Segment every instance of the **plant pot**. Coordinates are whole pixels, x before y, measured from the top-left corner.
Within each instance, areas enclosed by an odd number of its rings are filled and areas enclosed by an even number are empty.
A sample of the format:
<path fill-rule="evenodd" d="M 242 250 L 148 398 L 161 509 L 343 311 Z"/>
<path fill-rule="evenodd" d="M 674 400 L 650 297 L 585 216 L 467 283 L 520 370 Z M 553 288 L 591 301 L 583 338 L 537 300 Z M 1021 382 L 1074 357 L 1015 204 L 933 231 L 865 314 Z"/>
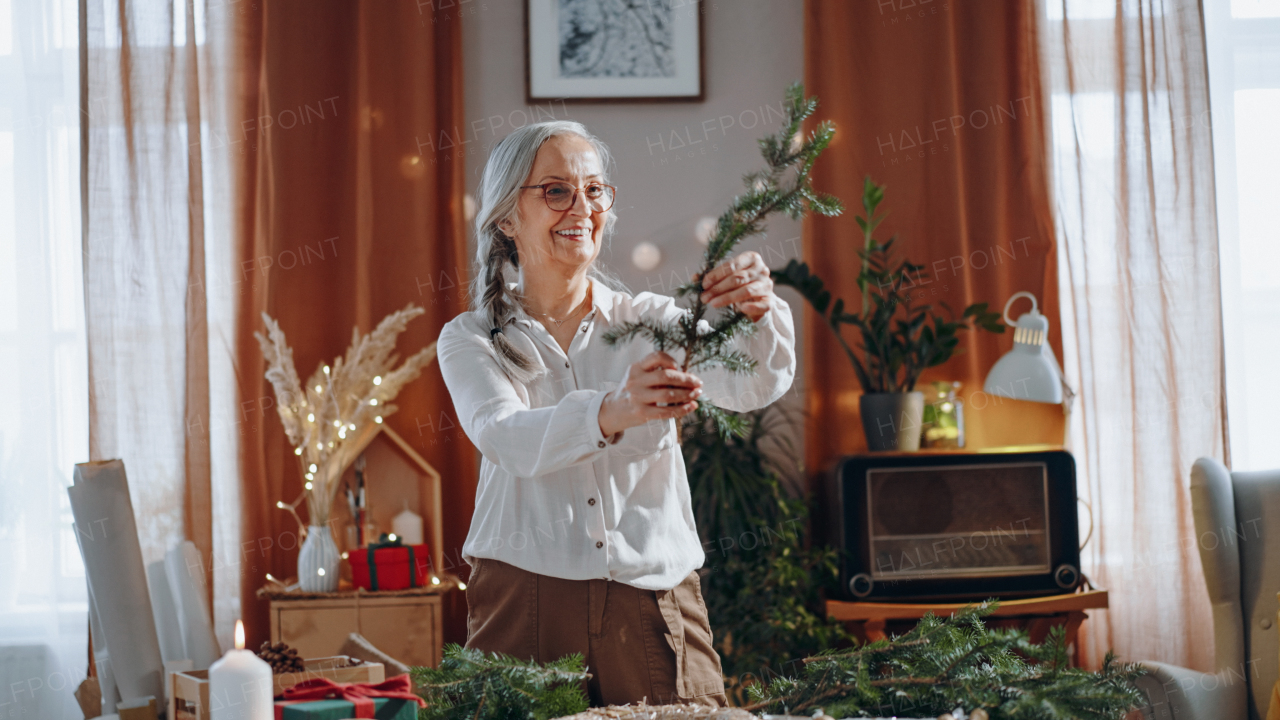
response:
<path fill-rule="evenodd" d="M 862 395 L 860 399 L 860 414 L 869 449 L 875 451 L 918 451 L 920 446 L 924 400 L 924 393 L 916 391 L 907 393 L 872 393 Z"/>
<path fill-rule="evenodd" d="M 340 555 L 328 525 L 309 526 L 306 539 L 303 544 L 298 559 L 298 578 L 301 591 L 308 592 L 332 592 L 337 589 L 339 581 Z"/>

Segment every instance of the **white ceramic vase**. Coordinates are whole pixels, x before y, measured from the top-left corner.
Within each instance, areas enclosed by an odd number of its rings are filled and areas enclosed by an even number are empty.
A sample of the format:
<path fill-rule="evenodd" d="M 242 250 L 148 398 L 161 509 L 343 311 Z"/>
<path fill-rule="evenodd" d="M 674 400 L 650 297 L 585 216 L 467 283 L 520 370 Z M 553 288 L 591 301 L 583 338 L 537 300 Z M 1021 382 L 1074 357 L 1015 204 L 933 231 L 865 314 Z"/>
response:
<path fill-rule="evenodd" d="M 307 537 L 303 544 L 298 557 L 298 577 L 300 589 L 306 592 L 333 592 L 338 588 L 340 555 L 328 526 L 308 526 Z"/>

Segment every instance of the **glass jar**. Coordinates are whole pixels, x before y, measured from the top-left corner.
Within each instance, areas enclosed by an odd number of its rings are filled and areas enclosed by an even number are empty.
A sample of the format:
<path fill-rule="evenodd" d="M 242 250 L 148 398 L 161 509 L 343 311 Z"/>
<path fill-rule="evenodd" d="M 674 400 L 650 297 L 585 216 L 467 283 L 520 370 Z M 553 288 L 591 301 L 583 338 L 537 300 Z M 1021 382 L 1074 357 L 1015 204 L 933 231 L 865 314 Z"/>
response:
<path fill-rule="evenodd" d="M 964 431 L 963 402 L 958 396 L 962 383 L 957 382 L 938 381 L 931 383 L 931 390 L 926 391 L 926 403 L 923 416 L 921 446 L 927 448 L 963 448 L 965 442 Z"/>

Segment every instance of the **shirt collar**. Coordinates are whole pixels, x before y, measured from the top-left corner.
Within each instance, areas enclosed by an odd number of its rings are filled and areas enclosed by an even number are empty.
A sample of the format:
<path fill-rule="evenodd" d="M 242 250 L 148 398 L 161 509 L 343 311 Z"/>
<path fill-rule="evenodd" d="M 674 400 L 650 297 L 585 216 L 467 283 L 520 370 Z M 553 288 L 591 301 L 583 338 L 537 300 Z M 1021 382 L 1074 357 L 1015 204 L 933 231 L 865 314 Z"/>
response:
<path fill-rule="evenodd" d="M 590 277 L 589 280 L 592 285 L 593 307 L 598 310 L 605 323 L 612 323 L 612 312 L 615 302 L 615 291 L 610 288 L 604 283 L 594 277 Z"/>
<path fill-rule="evenodd" d="M 594 277 L 587 278 L 591 284 L 593 312 L 598 312 L 606 324 L 612 322 L 612 313 L 616 293 L 604 283 Z M 523 308 L 520 303 L 513 303 L 515 309 L 513 318 L 518 322 L 527 325 L 532 325 L 534 320 Z M 513 292 L 518 288 L 518 283 L 508 283 L 507 288 Z"/>

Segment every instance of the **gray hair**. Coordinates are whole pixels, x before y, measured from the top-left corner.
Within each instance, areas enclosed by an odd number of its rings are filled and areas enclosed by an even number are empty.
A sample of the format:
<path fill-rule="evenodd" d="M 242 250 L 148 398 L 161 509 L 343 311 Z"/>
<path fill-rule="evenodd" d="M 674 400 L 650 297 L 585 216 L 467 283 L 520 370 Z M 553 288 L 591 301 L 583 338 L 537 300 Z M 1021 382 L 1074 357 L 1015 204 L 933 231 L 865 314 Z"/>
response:
<path fill-rule="evenodd" d="M 492 150 L 484 169 L 477 195 L 478 206 L 475 220 L 477 270 L 474 274 L 471 296 L 473 308 L 484 313 L 490 327 L 490 337 L 498 363 L 511 379 L 526 385 L 541 373 L 535 360 L 518 348 L 505 336 L 504 329 L 514 318 L 516 297 L 506 285 L 506 267 L 518 270 L 520 266 L 516 243 L 499 228 L 499 223 L 514 217 L 519 220 L 518 205 L 520 186 L 531 171 L 537 152 L 545 141 L 555 136 L 576 135 L 590 142 L 601 160 L 603 181 L 607 182 L 611 156 L 608 147 L 578 122 L 564 120 L 525 125 L 504 137 Z M 611 238 L 616 221 L 612 207 L 607 214 L 601 242 Z M 592 264 L 590 273 L 613 285 L 612 279 Z"/>

